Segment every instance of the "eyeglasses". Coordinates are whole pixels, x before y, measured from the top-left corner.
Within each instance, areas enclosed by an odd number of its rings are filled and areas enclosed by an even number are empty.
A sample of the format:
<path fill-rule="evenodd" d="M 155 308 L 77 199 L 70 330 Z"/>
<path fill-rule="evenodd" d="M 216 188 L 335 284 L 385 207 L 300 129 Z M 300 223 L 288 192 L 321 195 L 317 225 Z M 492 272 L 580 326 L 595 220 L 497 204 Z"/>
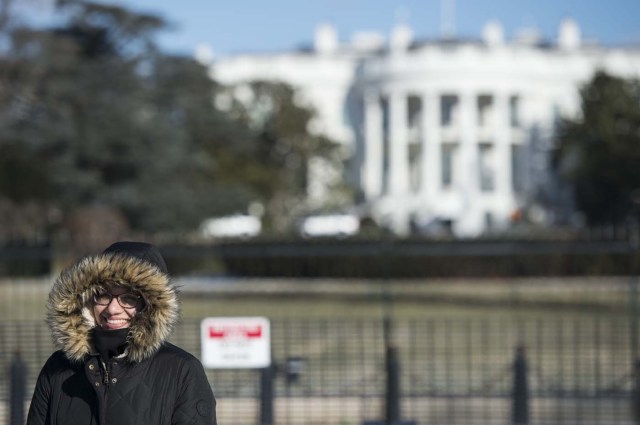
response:
<path fill-rule="evenodd" d="M 114 297 L 116 298 L 119 305 L 124 308 L 130 308 L 141 307 L 143 299 L 140 295 L 133 293 L 125 293 L 118 295 L 114 295 L 108 292 L 104 292 L 102 293 L 94 294 L 93 299 L 94 303 L 100 305 L 109 305 Z"/>

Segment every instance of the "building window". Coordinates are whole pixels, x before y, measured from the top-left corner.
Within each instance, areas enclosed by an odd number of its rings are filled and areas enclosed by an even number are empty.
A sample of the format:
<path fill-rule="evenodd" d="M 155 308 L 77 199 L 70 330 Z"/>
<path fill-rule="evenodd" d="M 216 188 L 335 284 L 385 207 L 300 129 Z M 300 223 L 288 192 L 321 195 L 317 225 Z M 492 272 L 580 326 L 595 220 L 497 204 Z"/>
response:
<path fill-rule="evenodd" d="M 478 145 L 479 151 L 478 160 L 479 158 L 479 167 L 478 165 L 480 184 L 480 188 L 482 192 L 492 192 L 495 188 L 495 173 L 494 146 L 490 143 L 482 143 Z"/>
<path fill-rule="evenodd" d="M 521 125 L 520 120 L 520 98 L 517 96 L 511 96 L 509 100 L 509 109 L 510 123 L 511 127 L 518 127 Z"/>
<path fill-rule="evenodd" d="M 455 175 L 454 176 L 457 159 L 457 152 L 458 148 L 457 143 L 443 143 L 441 146 L 441 184 L 443 189 L 451 188 L 454 183 Z"/>
<path fill-rule="evenodd" d="M 342 123 L 345 127 L 352 127 L 351 112 L 351 105 L 350 105 L 345 101 L 342 108 L 342 112 L 341 116 L 342 120 L 341 119 Z"/>
<path fill-rule="evenodd" d="M 485 212 L 484 215 L 484 223 L 485 233 L 491 232 L 494 228 L 495 224 L 494 221 L 495 221 L 492 213 L 490 212 Z"/>
<path fill-rule="evenodd" d="M 478 122 L 479 127 L 483 127 L 490 126 L 491 122 L 491 115 L 493 107 L 493 98 L 489 95 L 480 95 L 477 100 Z"/>
<path fill-rule="evenodd" d="M 515 193 L 520 193 L 524 191 L 524 180 L 526 160 L 525 155 L 525 150 L 523 146 L 515 144 L 511 146 L 511 178 L 512 188 Z"/>
<path fill-rule="evenodd" d="M 556 127 L 561 124 L 562 120 L 562 113 L 560 105 L 556 103 L 553 106 L 552 112 L 552 116 L 553 122 Z"/>
<path fill-rule="evenodd" d="M 441 126 L 446 127 L 454 126 L 457 122 L 458 106 L 459 101 L 457 96 L 451 95 L 446 95 L 441 97 L 440 108 L 441 106 Z"/>
<path fill-rule="evenodd" d="M 422 122 L 421 118 L 422 114 L 422 108 L 423 108 L 421 99 L 418 97 L 413 95 L 407 97 L 407 126 L 409 133 L 409 143 L 417 143 L 421 140 L 422 126 Z"/>
<path fill-rule="evenodd" d="M 408 151 L 409 159 L 408 157 L 409 170 L 410 188 L 412 192 L 419 192 L 421 186 L 422 154 L 422 145 L 419 143 L 410 143 L 408 146 Z"/>
<path fill-rule="evenodd" d="M 407 162 L 409 165 L 409 185 L 412 192 L 419 192 L 421 185 L 422 149 L 422 116 L 423 104 L 421 98 L 412 94 L 407 99 L 407 105 L 408 117 L 407 126 L 409 133 L 408 157 Z"/>

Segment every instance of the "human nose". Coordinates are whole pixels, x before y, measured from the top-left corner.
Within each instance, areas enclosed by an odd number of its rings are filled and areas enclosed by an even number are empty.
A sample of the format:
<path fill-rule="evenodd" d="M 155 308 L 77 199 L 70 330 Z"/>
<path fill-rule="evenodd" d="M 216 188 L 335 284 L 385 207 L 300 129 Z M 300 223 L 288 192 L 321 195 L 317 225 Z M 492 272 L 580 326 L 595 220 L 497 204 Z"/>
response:
<path fill-rule="evenodd" d="M 112 312 L 119 312 L 123 309 L 122 308 L 120 305 L 116 296 L 113 296 L 110 302 L 107 307 L 107 311 Z"/>

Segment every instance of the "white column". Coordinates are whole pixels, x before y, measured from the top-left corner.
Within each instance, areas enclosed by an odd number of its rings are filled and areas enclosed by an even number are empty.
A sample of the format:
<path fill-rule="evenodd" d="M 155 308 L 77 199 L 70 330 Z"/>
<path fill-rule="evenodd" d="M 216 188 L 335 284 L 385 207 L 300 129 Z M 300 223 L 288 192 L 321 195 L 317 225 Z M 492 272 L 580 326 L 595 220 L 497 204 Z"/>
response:
<path fill-rule="evenodd" d="M 389 164 L 390 186 L 390 196 L 405 195 L 408 190 L 408 174 L 409 170 L 408 155 L 408 139 L 407 98 L 406 94 L 396 91 L 392 91 L 389 96 L 389 125 L 389 148 L 390 160 Z"/>
<path fill-rule="evenodd" d="M 364 121 L 365 119 L 364 146 L 364 152 L 363 187 L 366 200 L 370 200 L 380 195 L 381 192 L 383 139 L 382 130 L 382 112 L 379 95 L 376 93 L 367 93 L 365 96 Z"/>
<path fill-rule="evenodd" d="M 460 97 L 460 144 L 461 154 L 460 169 L 456 171 L 460 177 L 461 192 L 463 197 L 463 210 L 460 218 L 459 229 L 462 233 L 470 235 L 475 234 L 481 230 L 483 217 L 478 210 L 479 186 L 478 147 L 477 132 L 478 134 L 477 105 L 477 96 L 474 92 L 468 91 L 463 91 Z"/>
<path fill-rule="evenodd" d="M 462 92 L 460 98 L 460 133 L 462 177 L 463 192 L 475 197 L 479 189 L 478 149 L 477 130 L 477 120 L 476 97 L 472 92 Z"/>
<path fill-rule="evenodd" d="M 422 193 L 430 203 L 434 202 L 440 186 L 440 176 L 441 172 L 440 155 L 440 146 L 441 142 L 440 129 L 440 105 L 439 98 L 440 94 L 433 90 L 424 93 L 422 96 L 422 133 L 421 137 L 422 145 L 422 174 L 421 178 L 422 184 Z"/>
<path fill-rule="evenodd" d="M 496 180 L 495 185 L 496 193 L 501 202 L 511 203 L 513 197 L 512 178 L 512 163 L 510 113 L 509 98 L 508 92 L 500 91 L 495 94 L 495 131 L 494 135 L 496 154 L 496 163 L 497 167 L 495 171 Z"/>

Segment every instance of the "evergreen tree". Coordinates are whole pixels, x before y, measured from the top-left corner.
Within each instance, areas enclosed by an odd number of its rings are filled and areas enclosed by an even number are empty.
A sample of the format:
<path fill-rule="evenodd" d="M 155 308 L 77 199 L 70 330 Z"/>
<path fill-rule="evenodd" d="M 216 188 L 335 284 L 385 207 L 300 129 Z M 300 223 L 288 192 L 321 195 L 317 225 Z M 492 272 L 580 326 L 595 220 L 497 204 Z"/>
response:
<path fill-rule="evenodd" d="M 251 202 L 260 201 L 267 208 L 267 220 L 281 231 L 304 203 L 308 161 L 313 155 L 330 157 L 334 150 L 330 141 L 307 131 L 313 112 L 296 104 L 293 88 L 281 84 L 255 83 L 250 86 L 258 102 L 243 105 L 236 103 L 232 109 L 216 107 L 212 99 L 229 91 L 209 78 L 206 67 L 193 59 L 165 54 L 155 45 L 154 38 L 167 24 L 160 18 L 131 11 L 123 7 L 85 0 L 58 0 L 60 20 L 55 28 L 40 28 L 3 24 L 4 10 L 0 8 L 0 35 L 7 47 L 0 55 L 0 144 L 0 202 L 19 216 L 19 204 L 41 204 L 44 216 L 64 218 L 79 209 L 90 212 L 92 207 L 107 207 L 123 212 L 133 229 L 151 234 L 160 232 L 177 234 L 194 230 L 204 218 L 245 211 Z"/>
<path fill-rule="evenodd" d="M 230 173 L 235 170 L 243 175 L 246 182 L 259 194 L 265 205 L 265 219 L 267 227 L 277 232 L 288 231 L 296 218 L 306 213 L 325 207 L 340 207 L 351 202 L 350 192 L 341 180 L 331 187 L 332 200 L 325 202 L 331 205 L 314 205 L 308 196 L 311 159 L 322 158 L 327 171 L 332 168 L 340 168 L 342 164 L 341 151 L 338 144 L 323 135 L 309 130 L 316 114 L 312 108 L 301 103 L 292 87 L 283 83 L 263 81 L 254 81 L 227 88 L 220 92 L 231 116 L 249 131 L 246 137 L 238 140 L 250 140 L 249 144 L 240 145 L 228 155 L 224 155 L 226 162 L 222 164 Z M 245 156 L 255 157 L 258 161 L 244 161 Z"/>
<path fill-rule="evenodd" d="M 614 77 L 599 71 L 581 91 L 581 115 L 574 119 L 567 119 L 561 122 L 559 127 L 555 162 L 560 172 L 574 187 L 576 205 L 584 213 L 589 224 L 617 223 L 623 221 L 633 209 L 632 195 L 640 186 L 640 86 L 638 82 Z"/>

